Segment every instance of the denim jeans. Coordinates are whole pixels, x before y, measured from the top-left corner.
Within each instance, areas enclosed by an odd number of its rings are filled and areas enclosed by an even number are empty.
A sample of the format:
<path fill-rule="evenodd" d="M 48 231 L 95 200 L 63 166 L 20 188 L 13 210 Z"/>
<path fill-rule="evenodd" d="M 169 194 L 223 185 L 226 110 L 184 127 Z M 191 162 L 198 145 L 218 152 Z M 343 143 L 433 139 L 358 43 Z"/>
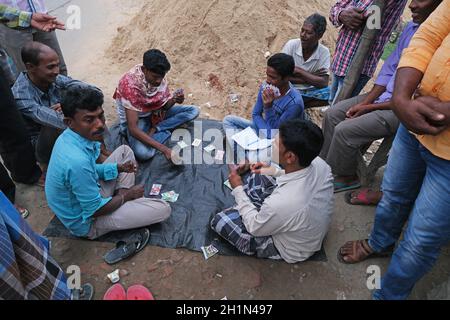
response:
<path fill-rule="evenodd" d="M 197 118 L 199 114 L 199 109 L 194 106 L 174 106 L 167 112 L 164 120 L 156 126 L 157 131 L 151 138 L 162 144 L 164 144 L 171 136 L 171 131 L 184 124 Z M 137 159 L 141 161 L 147 161 L 153 158 L 156 154 L 158 150 L 143 143 L 131 135 L 128 130 L 127 134 L 129 145 L 134 152 Z M 149 132 L 151 128 L 151 121 L 149 117 L 139 119 L 138 128 L 145 132 Z"/>
<path fill-rule="evenodd" d="M 329 102 L 330 106 L 334 106 L 335 102 L 336 104 L 336 99 L 339 95 L 341 89 L 344 83 L 345 78 L 346 77 L 333 75 L 333 77 L 330 94 Z M 360 77 L 354 90 L 351 97 L 347 98 L 352 98 L 359 95 L 366 85 L 371 78 L 366 75 L 362 74 Z"/>
<path fill-rule="evenodd" d="M 374 299 L 381 300 L 400 300 L 407 299 L 416 283 L 427 273 L 432 269 L 440 254 L 441 248 L 450 241 L 450 161 L 439 158 L 431 153 L 402 125 L 397 134 L 390 156 L 389 162 L 384 177 L 383 186 L 384 196 L 377 209 L 374 226 L 369 243 L 372 249 L 377 252 L 382 252 L 393 246 L 399 239 L 404 226 L 408 222 L 403 241 L 399 245 L 394 254 L 387 272 L 382 280 L 381 289 L 374 293 Z"/>

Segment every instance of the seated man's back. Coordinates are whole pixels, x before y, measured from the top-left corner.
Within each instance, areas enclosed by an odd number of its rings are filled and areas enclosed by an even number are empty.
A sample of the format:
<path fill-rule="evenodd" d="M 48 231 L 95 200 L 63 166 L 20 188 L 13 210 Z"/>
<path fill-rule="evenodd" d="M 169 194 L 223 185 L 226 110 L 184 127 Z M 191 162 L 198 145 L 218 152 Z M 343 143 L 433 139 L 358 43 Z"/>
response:
<path fill-rule="evenodd" d="M 283 259 L 287 261 L 302 261 L 308 259 L 315 253 L 321 250 L 322 242 L 329 229 L 334 208 L 331 200 L 333 197 L 333 189 L 331 169 L 322 159 L 316 158 L 309 167 L 301 171 L 278 177 L 277 182 L 278 186 L 274 191 L 271 196 L 266 199 L 260 211 L 268 210 L 276 215 L 272 219 L 278 219 L 282 222 L 272 236 L 276 247 L 278 248 Z M 268 228 L 272 223 L 268 220 Z"/>

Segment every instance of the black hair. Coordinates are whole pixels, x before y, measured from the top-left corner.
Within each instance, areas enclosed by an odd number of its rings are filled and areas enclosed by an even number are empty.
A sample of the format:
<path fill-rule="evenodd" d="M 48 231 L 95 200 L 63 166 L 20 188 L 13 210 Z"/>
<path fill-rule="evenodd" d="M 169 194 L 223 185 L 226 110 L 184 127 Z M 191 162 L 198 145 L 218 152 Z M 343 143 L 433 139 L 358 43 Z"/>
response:
<path fill-rule="evenodd" d="M 93 86 L 85 84 L 75 84 L 73 85 L 69 85 L 66 89 L 62 90 L 61 97 L 61 106 L 65 117 L 73 118 L 78 110 L 82 110 L 95 111 L 104 104 L 104 96 L 101 90 Z"/>
<path fill-rule="evenodd" d="M 299 165 L 305 168 L 310 166 L 313 160 L 317 158 L 321 151 L 324 141 L 324 137 L 321 129 L 316 125 L 310 121 L 299 120 L 297 119 L 287 121 L 282 124 L 279 129 L 281 141 L 286 149 L 294 153 L 299 159 Z"/>
<path fill-rule="evenodd" d="M 325 17 L 317 13 L 315 13 L 307 18 L 304 22 L 313 25 L 315 33 L 320 37 L 322 37 L 326 31 L 327 27 L 327 21 Z"/>
<path fill-rule="evenodd" d="M 163 76 L 167 74 L 170 70 L 171 69 L 171 65 L 167 58 L 165 54 L 159 50 L 155 49 L 148 50 L 150 51 L 145 52 L 143 59 L 143 64 L 146 69 L 159 75 Z"/>
<path fill-rule="evenodd" d="M 21 53 L 21 57 L 24 64 L 30 63 L 35 66 L 39 65 L 39 57 L 42 52 L 42 45 L 38 44 L 34 42 L 29 42 L 22 48 Z"/>
<path fill-rule="evenodd" d="M 284 78 L 292 76 L 295 70 L 295 62 L 293 57 L 289 55 L 282 53 L 278 53 L 274 55 L 268 60 L 268 67 L 274 68 L 276 72 Z"/>

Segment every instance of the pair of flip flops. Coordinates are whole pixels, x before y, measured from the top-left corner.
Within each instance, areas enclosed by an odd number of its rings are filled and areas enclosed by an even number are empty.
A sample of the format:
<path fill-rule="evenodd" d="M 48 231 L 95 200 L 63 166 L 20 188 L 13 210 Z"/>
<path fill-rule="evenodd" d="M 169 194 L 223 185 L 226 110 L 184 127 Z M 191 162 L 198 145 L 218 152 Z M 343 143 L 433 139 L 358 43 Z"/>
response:
<path fill-rule="evenodd" d="M 130 235 L 124 240 L 120 241 L 116 244 L 116 248 L 112 250 L 105 255 L 104 259 L 107 264 L 112 265 L 116 264 L 133 256 L 141 251 L 145 248 L 149 241 L 150 237 L 150 233 L 149 229 L 145 228 L 134 232 Z"/>
<path fill-rule="evenodd" d="M 137 285 L 130 287 L 126 292 L 124 287 L 120 284 L 116 284 L 109 289 L 104 296 L 103 300 L 108 301 L 132 300 L 139 301 L 148 301 L 155 300 L 152 294 L 148 289 L 141 285 Z"/>

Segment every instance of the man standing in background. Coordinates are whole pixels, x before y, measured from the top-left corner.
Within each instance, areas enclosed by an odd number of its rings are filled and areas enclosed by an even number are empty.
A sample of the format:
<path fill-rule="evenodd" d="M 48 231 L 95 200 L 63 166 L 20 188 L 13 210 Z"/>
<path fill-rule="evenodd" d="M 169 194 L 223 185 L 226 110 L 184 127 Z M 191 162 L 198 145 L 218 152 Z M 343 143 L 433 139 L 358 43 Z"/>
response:
<path fill-rule="evenodd" d="M 330 20 L 336 28 L 341 27 L 338 38 L 335 53 L 331 67 L 333 79 L 330 96 L 330 105 L 333 105 L 335 100 L 339 93 L 357 50 L 365 27 L 368 16 L 368 11 L 373 4 L 374 0 L 339 0 L 331 9 L 330 16 Z M 380 30 L 378 35 L 375 39 L 373 45 L 365 62 L 364 67 L 355 89 L 352 95 L 353 98 L 358 95 L 375 73 L 379 61 L 384 51 L 384 48 L 394 28 L 397 24 L 406 6 L 407 0 L 386 0 L 385 8 Z"/>
<path fill-rule="evenodd" d="M 35 41 L 40 42 L 48 46 L 57 52 L 60 60 L 60 73 L 67 76 L 67 69 L 59 43 L 57 39 L 55 31 L 46 32 L 36 29 L 31 26 L 12 29 L 5 25 L 0 24 L 0 43 L 13 61 L 17 69 L 15 76 L 26 69 L 21 58 L 21 51 L 24 45 L 30 42 Z M 1 3 L 9 7 L 17 9 L 25 12 L 36 13 L 48 13 L 43 0 L 1 0 Z"/>

